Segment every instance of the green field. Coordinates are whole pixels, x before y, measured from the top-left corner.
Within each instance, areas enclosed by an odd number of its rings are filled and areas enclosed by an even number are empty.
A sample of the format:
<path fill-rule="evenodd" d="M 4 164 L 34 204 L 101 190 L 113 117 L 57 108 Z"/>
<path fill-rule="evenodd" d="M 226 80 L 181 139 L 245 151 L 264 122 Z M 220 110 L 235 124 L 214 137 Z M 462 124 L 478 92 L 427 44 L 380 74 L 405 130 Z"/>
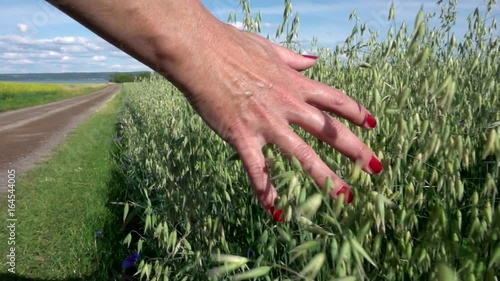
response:
<path fill-rule="evenodd" d="M 442 2 L 441 24 L 434 28 L 428 26 L 432 15 L 420 12 L 414 24 L 397 26 L 393 16 L 394 6 L 389 14 L 392 28 L 384 38 L 357 21 L 350 37 L 334 50 L 318 47 L 319 61 L 315 67 L 304 72 L 306 76 L 343 90 L 370 110 L 380 121 L 376 129 L 367 131 L 342 121 L 375 151 L 384 164 L 384 174 L 371 176 L 363 172 L 348 159 L 299 128 L 293 128 L 335 172 L 353 186 L 356 200 L 348 206 L 341 200 L 331 201 L 301 168 L 272 146 L 265 147 L 264 153 L 280 197 L 277 207 L 284 210 L 285 222 L 277 225 L 257 201 L 241 163 L 234 155 L 234 151 L 206 126 L 175 87 L 158 77 L 125 87 L 119 165 L 128 189 L 124 217 L 132 217 L 133 228 L 124 240 L 130 248 L 139 251 L 143 258 L 136 264 L 139 275 L 150 280 L 205 280 L 231 277 L 236 280 L 308 280 L 457 280 L 498 280 L 500 260 L 500 113 L 500 43 L 490 14 L 472 13 L 469 19 L 470 27 L 464 38 L 457 38 L 449 31 L 453 24 L 454 5 Z M 289 18 L 284 23 L 288 45 L 293 48 L 297 21 Z M 248 18 L 247 25 L 259 27 Z M 288 20 L 292 27 L 286 30 Z"/>
<path fill-rule="evenodd" d="M 0 280 L 113 280 L 112 276 L 118 277 L 121 273 L 120 263 L 126 256 L 126 250 L 120 247 L 120 241 L 124 235 L 120 233 L 121 219 L 121 208 L 110 203 L 119 200 L 123 191 L 120 179 L 116 177 L 112 157 L 115 146 L 116 129 L 115 125 L 120 103 L 121 94 L 117 96 L 81 125 L 55 152 L 53 157 L 26 174 L 17 179 L 15 195 L 17 224 L 16 233 L 16 278 L 7 274 L 7 265 L 3 263 L 7 254 L 6 247 L 0 247 L 0 255 L 2 259 L 2 266 L 0 270 Z M 7 198 L 1 194 L 1 220 L 5 222 Z M 7 241 L 7 233 L 2 230 L 0 234 L 0 241 Z"/>
<path fill-rule="evenodd" d="M 91 93 L 106 87 L 104 84 L 71 84 L 67 85 L 63 84 L 27 83 L 0 82 L 0 112 L 4 112 L 9 110 L 13 110 L 32 106 L 45 104 L 64 99 L 74 97 Z"/>

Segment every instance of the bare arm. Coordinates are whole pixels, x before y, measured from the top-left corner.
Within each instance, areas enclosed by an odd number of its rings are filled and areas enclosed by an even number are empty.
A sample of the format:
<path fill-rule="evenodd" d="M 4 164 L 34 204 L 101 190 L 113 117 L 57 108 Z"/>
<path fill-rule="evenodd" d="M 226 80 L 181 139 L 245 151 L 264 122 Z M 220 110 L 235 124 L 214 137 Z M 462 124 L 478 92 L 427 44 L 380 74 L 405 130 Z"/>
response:
<path fill-rule="evenodd" d="M 218 20 L 197 0 L 149 0 L 145 1 L 129 0 L 87 0 L 83 1 L 67 0 L 49 0 L 47 1 L 106 40 L 153 69 L 172 79 L 171 74 L 178 72 L 177 68 L 182 66 L 185 61 L 200 56 L 199 46 L 210 44 L 211 38 L 217 38 L 217 32 L 227 26 Z"/>
<path fill-rule="evenodd" d="M 107 40 L 160 73 L 175 84 L 184 94 L 201 117 L 216 133 L 238 151 L 259 200 L 264 207 L 279 221 L 281 212 L 274 210 L 275 199 L 278 195 L 270 180 L 264 157 L 261 150 L 265 144 L 274 143 L 285 153 L 296 156 L 305 169 L 321 187 L 325 187 L 327 176 L 333 180 L 334 188 L 329 194 L 335 199 L 341 192 L 349 203 L 354 198 L 350 186 L 334 173 L 320 158 L 313 149 L 290 129 L 289 124 L 297 124 L 354 161 L 360 163 L 365 171 L 371 174 L 382 172 L 382 165 L 371 150 L 343 124 L 330 116 L 327 111 L 347 119 L 354 124 L 368 129 L 376 127 L 376 121 L 368 111 L 341 91 L 305 77 L 298 71 L 314 66 L 316 59 L 302 56 L 276 45 L 257 35 L 240 31 L 215 19 L 198 0 L 84 0 L 49 0 L 57 7 Z"/>

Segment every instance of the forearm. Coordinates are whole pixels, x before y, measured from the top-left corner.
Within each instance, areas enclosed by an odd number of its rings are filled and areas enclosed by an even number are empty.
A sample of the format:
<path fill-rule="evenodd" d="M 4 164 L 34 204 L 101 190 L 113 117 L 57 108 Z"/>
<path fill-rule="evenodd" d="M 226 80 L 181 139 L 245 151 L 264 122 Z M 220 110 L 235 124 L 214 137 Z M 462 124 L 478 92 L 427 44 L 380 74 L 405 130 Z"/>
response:
<path fill-rule="evenodd" d="M 198 0 L 124 0 L 120 1 L 112 0 L 48 0 L 48 2 L 55 6 L 103 38 L 153 69 L 169 77 L 176 72 L 176 68 L 182 68 L 187 61 L 199 53 L 199 44 L 207 44 L 211 39 L 221 24 Z M 177 80 L 174 74 L 171 80 Z"/>

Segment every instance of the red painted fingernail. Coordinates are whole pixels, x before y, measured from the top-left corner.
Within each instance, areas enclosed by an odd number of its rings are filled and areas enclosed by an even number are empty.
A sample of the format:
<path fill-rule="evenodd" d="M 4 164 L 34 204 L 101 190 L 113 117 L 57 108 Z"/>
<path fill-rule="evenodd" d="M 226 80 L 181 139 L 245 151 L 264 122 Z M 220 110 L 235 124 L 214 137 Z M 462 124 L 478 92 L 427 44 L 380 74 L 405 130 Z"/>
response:
<path fill-rule="evenodd" d="M 369 166 L 373 173 L 378 174 L 382 172 L 383 170 L 383 166 L 381 162 L 374 156 L 373 155 L 369 163 Z"/>
<path fill-rule="evenodd" d="M 317 58 L 318 60 L 318 56 L 310 55 L 302 55 L 303 57 L 316 60 Z"/>
<path fill-rule="evenodd" d="M 377 126 L 377 122 L 375 118 L 370 114 L 367 114 L 366 118 L 366 122 L 370 128 L 375 128 Z"/>
<path fill-rule="evenodd" d="M 343 186 L 338 190 L 337 195 L 338 197 L 340 194 L 344 194 L 344 198 L 346 203 L 350 204 L 353 201 L 354 197 L 353 193 L 352 192 L 348 187 L 344 186 Z"/>
<path fill-rule="evenodd" d="M 269 208 L 269 211 L 273 217 L 275 221 L 281 222 L 280 223 L 284 221 L 284 217 L 282 217 L 282 215 L 283 211 L 280 209 L 275 212 L 273 211 L 275 210 L 274 206 L 273 206 Z"/>
<path fill-rule="evenodd" d="M 280 222 L 280 223 L 284 221 L 284 218 L 282 216 L 282 210 L 280 209 L 281 210 L 277 210 L 276 213 L 274 213 L 273 217 L 275 221 Z"/>

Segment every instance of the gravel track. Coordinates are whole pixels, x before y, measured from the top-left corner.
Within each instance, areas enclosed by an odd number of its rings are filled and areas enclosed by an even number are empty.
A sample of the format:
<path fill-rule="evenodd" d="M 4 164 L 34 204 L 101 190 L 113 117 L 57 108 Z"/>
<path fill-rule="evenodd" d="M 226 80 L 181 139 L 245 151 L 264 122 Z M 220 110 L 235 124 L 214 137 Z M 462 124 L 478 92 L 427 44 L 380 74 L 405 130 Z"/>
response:
<path fill-rule="evenodd" d="M 117 83 L 97 92 L 44 105 L 0 113 L 0 192 L 7 190 L 7 170 L 15 169 L 16 178 L 32 168 L 35 164 L 48 158 L 55 147 L 63 141 L 68 134 L 72 131 L 83 121 L 94 113 L 114 96 L 122 88 Z"/>

